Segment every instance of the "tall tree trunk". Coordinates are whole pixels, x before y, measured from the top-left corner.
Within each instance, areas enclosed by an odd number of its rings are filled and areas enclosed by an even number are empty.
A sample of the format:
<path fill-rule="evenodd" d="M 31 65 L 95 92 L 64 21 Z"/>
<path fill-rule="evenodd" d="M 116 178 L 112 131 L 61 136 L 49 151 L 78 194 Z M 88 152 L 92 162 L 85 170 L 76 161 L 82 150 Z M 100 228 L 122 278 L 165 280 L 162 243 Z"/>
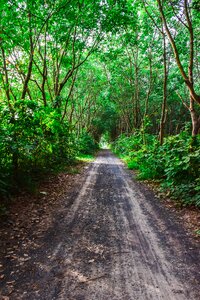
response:
<path fill-rule="evenodd" d="M 149 99 L 151 94 L 152 86 L 152 78 L 153 80 L 152 71 L 152 52 L 150 48 L 149 59 L 149 86 L 146 97 L 145 102 L 145 110 L 143 119 L 148 116 L 149 103 Z"/>
<path fill-rule="evenodd" d="M 149 59 L 149 86 L 146 97 L 145 101 L 145 105 L 143 118 L 141 127 L 143 136 L 143 143 L 146 144 L 146 138 L 145 133 L 146 121 L 148 116 L 149 106 L 149 101 L 152 89 L 153 74 L 152 73 L 152 46 L 150 43 L 148 59 Z"/>
<path fill-rule="evenodd" d="M 192 136 L 196 136 L 196 135 L 200 134 L 200 115 L 199 117 L 195 109 L 194 105 L 194 101 L 191 95 L 190 100 L 190 113 L 192 124 Z"/>
<path fill-rule="evenodd" d="M 160 124 L 159 138 L 161 146 L 163 143 L 164 138 L 164 134 L 166 119 L 166 115 L 167 97 L 167 81 L 168 77 L 167 66 L 167 61 L 166 44 L 166 38 L 164 30 L 164 27 L 163 30 L 163 54 L 164 72 L 163 90 L 163 99 L 162 108 Z"/>
<path fill-rule="evenodd" d="M 139 128 L 139 85 L 138 70 L 139 72 L 137 63 L 136 61 L 135 68 L 135 103 L 134 116 L 135 124 L 135 128 Z"/>
<path fill-rule="evenodd" d="M 139 102 L 139 50 L 137 45 L 134 54 L 134 69 L 135 75 L 134 73 L 135 78 L 134 83 L 134 92 L 135 90 L 134 96 L 135 100 L 134 115 L 134 122 L 135 128 L 139 128 L 139 113 L 140 109 Z M 137 34 L 137 40 L 138 38 L 138 32 Z"/>
<path fill-rule="evenodd" d="M 192 21 L 189 14 L 188 1 L 184 0 L 184 9 L 185 15 L 187 22 L 187 26 L 189 33 L 189 37 L 190 47 L 188 75 L 186 73 L 183 65 L 181 61 L 180 54 L 175 40 L 173 36 L 167 21 L 166 16 L 164 12 L 163 5 L 161 0 L 157 0 L 158 6 L 163 22 L 170 43 L 173 51 L 177 66 L 178 66 L 179 70 L 192 97 L 194 101 L 196 101 L 200 106 L 200 95 L 195 92 L 193 81 L 193 72 L 194 52 L 194 38 Z"/>
<path fill-rule="evenodd" d="M 5 82 L 3 78 L 3 83 L 6 95 L 7 101 L 8 101 L 8 105 L 11 111 L 12 107 L 10 101 L 11 100 L 10 93 L 10 87 L 8 73 L 7 65 L 6 61 L 5 52 L 3 47 L 2 45 L 1 49 L 3 61 L 3 67 L 5 78 Z"/>
<path fill-rule="evenodd" d="M 45 85 L 47 80 L 47 30 L 48 26 L 46 24 L 45 28 L 44 39 L 44 51 L 43 64 L 42 79 L 42 83 L 41 87 L 42 95 L 44 106 L 48 105 L 47 104 L 45 89 Z"/>
<path fill-rule="evenodd" d="M 25 78 L 25 79 L 22 92 L 21 99 L 25 99 L 25 97 L 28 91 L 28 85 L 31 78 L 33 64 L 34 50 L 33 37 L 32 28 L 31 13 L 29 10 L 28 14 L 29 22 L 29 33 L 30 49 L 29 62 L 27 74 Z"/>

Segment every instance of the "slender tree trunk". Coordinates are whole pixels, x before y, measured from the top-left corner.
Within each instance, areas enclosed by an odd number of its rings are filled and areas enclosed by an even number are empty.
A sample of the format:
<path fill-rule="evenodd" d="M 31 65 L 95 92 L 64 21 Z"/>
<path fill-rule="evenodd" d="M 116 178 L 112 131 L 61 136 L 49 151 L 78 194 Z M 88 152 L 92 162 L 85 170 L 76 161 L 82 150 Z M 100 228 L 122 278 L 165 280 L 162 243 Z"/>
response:
<path fill-rule="evenodd" d="M 46 24 L 45 31 L 45 37 L 44 44 L 45 42 L 44 49 L 43 65 L 42 78 L 42 83 L 41 87 L 42 95 L 44 106 L 48 105 L 47 104 L 45 89 L 45 85 L 47 80 L 47 28 L 48 28 Z"/>
<path fill-rule="evenodd" d="M 149 72 L 149 86 L 148 91 L 146 97 L 145 103 L 145 107 L 144 118 L 147 117 L 148 113 L 149 105 L 149 99 L 151 94 L 152 86 L 152 54 L 150 51 L 149 56 L 149 69 L 150 67 Z"/>
<path fill-rule="evenodd" d="M 68 103 L 73 91 L 74 85 L 75 83 L 78 70 L 77 68 L 73 77 L 72 76 L 72 81 L 69 91 L 68 95 L 65 102 L 64 112 L 63 113 L 62 118 L 61 120 L 63 121 L 66 115 L 67 111 Z"/>
<path fill-rule="evenodd" d="M 134 86 L 134 99 L 135 103 L 134 108 L 134 126 L 135 128 L 139 128 L 139 64 L 138 49 L 138 45 L 135 50 L 134 61 L 134 66 L 135 72 L 134 77 L 135 75 Z M 138 39 L 138 34 L 137 37 Z"/>
<path fill-rule="evenodd" d="M 194 101 L 192 97 L 190 97 L 190 113 L 192 124 L 192 136 L 196 136 L 196 135 L 200 134 L 200 115 L 199 117 L 195 109 L 194 105 Z"/>
<path fill-rule="evenodd" d="M 132 111 L 132 115 L 130 119 L 130 123 L 129 126 L 131 131 L 133 131 L 135 124 L 135 90 L 134 75 L 133 58 L 133 53 L 132 51 L 132 56 L 129 52 L 128 48 L 126 48 L 127 56 L 128 54 L 129 64 L 130 72 L 129 77 L 129 81 L 131 89 L 131 97 Z"/>
<path fill-rule="evenodd" d="M 31 78 L 33 64 L 34 50 L 33 38 L 32 33 L 33 35 L 32 31 L 31 16 L 31 12 L 28 13 L 29 23 L 29 30 L 30 38 L 29 36 L 30 44 L 30 49 L 29 62 L 27 74 L 25 78 L 25 79 L 22 92 L 21 99 L 25 99 L 26 94 L 28 91 L 28 84 Z"/>
<path fill-rule="evenodd" d="M 164 72 L 163 90 L 163 99 L 162 108 L 160 124 L 159 138 L 161 146 L 163 143 L 164 138 L 164 134 L 166 119 L 166 115 L 167 97 L 167 81 L 168 77 L 167 66 L 167 61 L 166 44 L 166 39 L 164 29 L 163 27 L 163 54 Z"/>
<path fill-rule="evenodd" d="M 188 75 L 192 90 L 190 90 L 190 112 L 192 123 L 192 136 L 195 136 L 199 134 L 200 132 L 200 115 L 199 117 L 195 109 L 194 101 L 196 101 L 196 100 L 193 94 L 194 86 L 194 78 L 193 74 L 194 64 L 194 37 L 192 21 L 189 14 L 188 4 L 187 0 L 184 0 L 184 6 L 186 18 L 188 26 L 189 33 L 190 39 L 190 56 L 188 68 Z"/>
<path fill-rule="evenodd" d="M 192 75 L 193 70 L 194 50 L 194 42 L 193 27 L 192 22 L 190 18 L 188 6 L 188 1 L 184 0 L 184 9 L 187 22 L 187 26 L 189 31 L 190 47 L 189 68 L 189 75 L 186 74 L 185 70 L 181 61 L 180 55 L 174 38 L 173 37 L 167 22 L 163 7 L 163 5 L 161 0 L 157 0 L 158 6 L 163 22 L 169 40 L 172 48 L 177 65 L 182 76 L 189 91 L 191 96 L 192 96 L 193 100 L 200 104 L 200 95 L 195 92 L 193 81 L 193 73 Z"/>
<path fill-rule="evenodd" d="M 135 128 L 138 128 L 139 126 L 139 86 L 138 71 L 138 66 L 136 61 L 135 72 L 135 103 L 134 116 L 135 124 Z"/>
<path fill-rule="evenodd" d="M 141 127 L 143 136 L 143 143 L 146 144 L 145 127 L 145 123 L 148 116 L 149 106 L 149 99 L 151 94 L 152 88 L 153 75 L 152 72 L 152 48 L 150 43 L 149 52 L 149 82 L 149 86 L 146 97 L 145 102 L 145 106 L 143 118 Z"/>
<path fill-rule="evenodd" d="M 11 100 L 10 93 L 10 87 L 8 73 L 7 65 L 6 61 L 5 52 L 3 47 L 1 47 L 2 56 L 3 60 L 3 66 L 5 78 L 5 82 L 3 78 L 3 83 L 6 95 L 7 101 L 8 101 L 8 105 L 11 111 L 12 107 L 10 101 Z"/>

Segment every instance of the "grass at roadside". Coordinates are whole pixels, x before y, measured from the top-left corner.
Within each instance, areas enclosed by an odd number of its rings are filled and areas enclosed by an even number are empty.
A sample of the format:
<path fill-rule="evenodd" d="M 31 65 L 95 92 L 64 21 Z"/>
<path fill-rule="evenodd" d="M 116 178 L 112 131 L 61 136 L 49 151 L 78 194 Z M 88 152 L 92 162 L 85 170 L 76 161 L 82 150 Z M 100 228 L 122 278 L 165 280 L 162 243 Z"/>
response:
<path fill-rule="evenodd" d="M 76 157 L 77 161 L 84 162 L 90 162 L 94 161 L 95 157 L 94 155 L 88 154 L 80 154 L 80 155 Z"/>

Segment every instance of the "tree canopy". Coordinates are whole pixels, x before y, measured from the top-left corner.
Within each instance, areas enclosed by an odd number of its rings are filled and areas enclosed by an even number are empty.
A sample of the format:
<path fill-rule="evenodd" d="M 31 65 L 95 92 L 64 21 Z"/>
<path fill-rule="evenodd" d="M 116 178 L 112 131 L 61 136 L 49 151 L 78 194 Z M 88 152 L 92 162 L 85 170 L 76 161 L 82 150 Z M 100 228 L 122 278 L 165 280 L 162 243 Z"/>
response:
<path fill-rule="evenodd" d="M 192 137 L 197 137 L 200 131 L 200 10 L 199 1 L 191 0 L 166 1 L 162 0 L 99 0 L 95 1 L 83 0 L 38 0 L 0 0 L 0 88 L 0 115 L 1 119 L 0 130 L 0 154 L 1 186 L 3 191 L 6 184 L 12 184 L 17 180 L 19 172 L 50 168 L 56 164 L 72 161 L 78 152 L 95 150 L 103 134 L 112 142 L 122 134 L 131 135 L 139 131 L 144 135 L 142 142 L 146 143 L 144 133 L 154 135 L 162 146 L 166 137 L 173 136 L 187 129 Z"/>

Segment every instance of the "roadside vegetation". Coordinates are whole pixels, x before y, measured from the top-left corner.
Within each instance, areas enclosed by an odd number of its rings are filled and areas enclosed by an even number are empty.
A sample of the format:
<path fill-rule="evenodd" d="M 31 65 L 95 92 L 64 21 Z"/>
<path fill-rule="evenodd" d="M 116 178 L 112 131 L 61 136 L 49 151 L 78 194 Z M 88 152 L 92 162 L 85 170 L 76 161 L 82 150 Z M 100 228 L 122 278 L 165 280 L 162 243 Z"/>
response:
<path fill-rule="evenodd" d="M 1 22 L 0 30 L 0 194 L 2 199 L 9 199 L 10 195 L 56 171 L 71 165 L 78 159 L 91 159 L 100 146 L 112 143 L 114 150 L 120 155 L 127 156 L 129 167 L 140 170 L 137 178 L 159 180 L 161 187 L 169 192 L 172 197 L 182 200 L 184 204 L 200 206 L 199 152 L 200 112 L 200 39 L 200 10 L 199 1 L 192 0 L 178 1 L 142 0 L 89 1 L 61 0 L 51 1 L 13 0 L 9 1 L 1 0 L 0 11 Z"/>
<path fill-rule="evenodd" d="M 153 135 L 141 133 L 139 130 L 134 135 L 128 136 L 122 135 L 117 139 L 113 145 L 113 150 L 125 160 L 129 168 L 132 169 L 138 170 L 137 178 L 140 180 L 150 180 L 160 184 L 160 190 L 164 192 L 170 198 L 178 201 L 184 205 L 194 205 L 200 208 L 200 174 L 199 170 L 200 160 L 200 138 L 198 137 L 194 138 L 186 131 L 176 135 L 165 138 L 164 143 L 160 146 L 158 139 Z"/>

